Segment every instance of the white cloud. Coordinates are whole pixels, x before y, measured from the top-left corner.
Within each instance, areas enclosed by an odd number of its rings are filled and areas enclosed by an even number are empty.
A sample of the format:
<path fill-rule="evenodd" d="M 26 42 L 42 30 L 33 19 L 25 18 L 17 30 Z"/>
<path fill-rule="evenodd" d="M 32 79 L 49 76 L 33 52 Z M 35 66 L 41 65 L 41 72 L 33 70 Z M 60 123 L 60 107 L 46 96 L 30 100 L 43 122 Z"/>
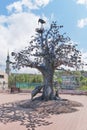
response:
<path fill-rule="evenodd" d="M 77 25 L 79 28 L 83 28 L 83 27 L 87 26 L 87 18 L 83 18 L 79 20 L 78 19 Z M 85 5 L 87 8 L 87 0 L 76 0 L 77 2 L 77 4 Z"/>
<path fill-rule="evenodd" d="M 45 6 L 51 1 L 53 0 L 35 0 L 36 5 L 39 6 Z"/>
<path fill-rule="evenodd" d="M 77 4 L 87 5 L 87 0 L 77 0 Z"/>
<path fill-rule="evenodd" d="M 82 69 L 87 71 L 87 52 L 84 52 L 83 50 L 81 51 L 82 55 L 82 62 L 83 64 Z"/>
<path fill-rule="evenodd" d="M 10 16 L 6 17 L 2 17 L 1 15 L 0 20 L 0 42 L 2 45 L 0 48 L 0 52 L 3 52 L 1 53 L 0 54 L 1 55 L 5 53 L 5 56 L 9 47 L 10 52 L 11 51 L 15 49 L 21 48 L 27 45 L 29 40 L 30 36 L 33 35 L 33 34 L 35 30 L 34 30 L 37 25 L 37 22 L 39 17 L 31 13 L 21 13 L 17 14 L 14 14 Z"/>
<path fill-rule="evenodd" d="M 38 7 L 45 6 L 52 0 L 37 0 L 39 1 L 35 0 L 33 3 L 32 0 L 18 0 L 18 1 L 11 4 L 7 6 L 7 10 L 12 13 L 7 16 L 5 15 L 0 15 L 0 45 L 1 43 L 0 50 L 0 64 L 5 65 L 5 64 L 8 48 L 10 53 L 11 52 L 18 49 L 18 50 L 22 48 L 22 49 L 27 46 L 28 46 L 28 43 L 31 36 L 34 35 L 35 31 L 35 27 L 36 29 L 38 25 L 38 20 L 40 16 L 33 14 L 31 10 L 30 12 L 29 10 L 34 9 L 38 9 Z M 43 13 L 44 20 L 45 19 L 47 22 L 47 19 Z M 29 9 L 28 11 L 24 11 L 24 9 Z M 20 70 L 23 72 L 25 71 L 22 71 L 27 69 L 24 69 Z M 31 70 L 29 69 L 28 69 L 29 71 Z"/>
<path fill-rule="evenodd" d="M 86 26 L 87 26 L 87 18 L 83 18 L 85 19 L 78 20 L 77 26 L 80 28 L 82 28 Z"/>
<path fill-rule="evenodd" d="M 17 12 L 21 12 L 22 10 L 22 4 L 19 0 L 18 2 L 15 2 L 8 6 L 7 7 L 8 11 L 12 11 L 13 9 Z"/>
<path fill-rule="evenodd" d="M 25 10 L 30 11 L 32 9 L 38 9 L 38 8 L 46 6 L 50 1 L 53 1 L 51 0 L 33 0 L 35 1 L 29 0 L 20 0 L 18 1 L 13 3 L 7 6 L 7 10 L 10 12 L 13 11 L 17 13 L 18 12 L 27 11 Z"/>
<path fill-rule="evenodd" d="M 10 13 L 11 11 L 14 12 L 12 11 L 17 12 L 22 12 L 25 8 L 25 10 L 36 9 L 37 9 L 37 6 L 30 1 L 29 0 L 25 0 L 19 1 L 21 0 L 18 1 L 13 3 L 7 6 L 7 9 Z"/>
<path fill-rule="evenodd" d="M 24 67 L 26 68 L 22 68 L 19 70 L 12 70 L 16 73 L 26 73 L 35 74 L 39 74 L 40 73 L 37 69 L 33 68 L 29 68 L 28 66 L 28 68 Z"/>

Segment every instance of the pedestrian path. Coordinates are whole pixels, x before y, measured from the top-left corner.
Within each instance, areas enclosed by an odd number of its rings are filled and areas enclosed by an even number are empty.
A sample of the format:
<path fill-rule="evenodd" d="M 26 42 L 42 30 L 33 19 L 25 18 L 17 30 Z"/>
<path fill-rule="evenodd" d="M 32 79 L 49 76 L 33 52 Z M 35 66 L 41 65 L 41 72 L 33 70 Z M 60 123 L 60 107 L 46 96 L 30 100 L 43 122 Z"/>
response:
<path fill-rule="evenodd" d="M 87 96 L 75 95 L 61 95 L 62 98 L 66 98 L 70 100 L 77 101 L 83 104 L 83 107 L 78 107 L 78 109 L 77 107 L 78 111 L 72 113 L 64 114 L 56 115 L 52 115 L 52 118 L 50 118 L 50 121 L 54 123 L 50 125 L 45 127 L 45 126 L 40 127 L 42 128 L 38 128 L 35 130 L 45 130 L 43 129 L 48 130 L 87 130 Z"/>

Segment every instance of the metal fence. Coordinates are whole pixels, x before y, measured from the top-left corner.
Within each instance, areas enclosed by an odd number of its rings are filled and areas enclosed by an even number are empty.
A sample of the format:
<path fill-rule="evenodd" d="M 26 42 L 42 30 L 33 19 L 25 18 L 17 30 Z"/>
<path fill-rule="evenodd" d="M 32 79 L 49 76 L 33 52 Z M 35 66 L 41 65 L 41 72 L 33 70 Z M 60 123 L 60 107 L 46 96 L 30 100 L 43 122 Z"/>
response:
<path fill-rule="evenodd" d="M 16 87 L 19 88 L 26 88 L 35 87 L 39 85 L 42 85 L 42 83 L 22 83 L 16 82 Z"/>

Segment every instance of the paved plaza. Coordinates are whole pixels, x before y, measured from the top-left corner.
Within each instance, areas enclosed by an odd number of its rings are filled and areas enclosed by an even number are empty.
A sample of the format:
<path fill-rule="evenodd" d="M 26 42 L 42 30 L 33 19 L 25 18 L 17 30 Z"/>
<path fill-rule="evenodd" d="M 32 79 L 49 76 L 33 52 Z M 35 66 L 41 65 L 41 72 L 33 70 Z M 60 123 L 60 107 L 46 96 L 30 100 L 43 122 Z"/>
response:
<path fill-rule="evenodd" d="M 52 115 L 50 116 L 51 117 L 46 119 L 47 121 L 52 122 L 51 124 L 46 126 L 45 125 L 39 126 L 34 129 L 31 130 L 87 130 L 87 96 L 84 95 L 84 96 L 81 96 L 79 95 L 77 96 L 77 95 L 60 95 L 62 98 L 65 98 L 70 100 L 73 100 L 73 101 L 78 101 L 78 102 L 82 103 L 83 106 L 81 107 L 76 108 L 79 110 L 75 112 L 72 112 L 72 113 L 67 113 L 67 114 L 58 114 L 58 115 Z M 14 103 L 14 102 L 17 102 L 22 100 L 27 100 L 30 99 L 30 94 L 27 93 L 19 93 L 19 94 L 9 94 L 9 93 L 6 94 L 6 93 L 0 93 L 0 130 L 9 130 L 10 128 L 11 130 L 29 130 L 30 129 L 25 126 L 25 125 L 22 125 L 25 124 L 26 122 L 24 122 L 21 124 L 21 122 L 20 121 L 21 119 L 18 118 L 18 120 L 17 119 L 16 120 L 14 119 L 14 120 L 9 119 L 7 122 L 5 121 L 7 119 L 7 114 L 9 117 L 8 118 L 11 117 L 11 114 L 12 114 L 13 117 L 15 113 L 14 109 L 12 109 L 12 107 L 10 107 L 11 104 L 10 103 Z M 9 104 L 9 108 L 11 108 L 12 110 L 9 109 L 7 107 L 6 104 Z M 20 116 L 20 118 L 21 118 L 20 112 L 18 112 L 18 117 Z M 6 112 L 2 114 L 2 112 L 4 111 L 5 108 L 7 112 Z M 17 112 L 19 109 L 16 110 L 16 114 L 17 114 Z M 13 110 L 14 114 L 12 114 L 12 110 Z M 5 114 L 6 114 L 6 119 L 5 119 Z M 3 118 L 4 118 L 4 121 L 3 121 Z M 14 105 L 14 107 L 16 106 Z M 26 110 L 24 110 L 25 112 Z M 22 112 L 21 114 L 23 114 Z M 10 112 L 11 111 L 11 113 Z M 25 121 L 27 121 L 25 120 Z M 3 105 L 4 104 L 4 105 Z M 9 114 L 9 115 L 8 114 Z M 23 115 L 22 115 L 23 116 Z M 12 118 L 13 119 L 13 118 Z"/>

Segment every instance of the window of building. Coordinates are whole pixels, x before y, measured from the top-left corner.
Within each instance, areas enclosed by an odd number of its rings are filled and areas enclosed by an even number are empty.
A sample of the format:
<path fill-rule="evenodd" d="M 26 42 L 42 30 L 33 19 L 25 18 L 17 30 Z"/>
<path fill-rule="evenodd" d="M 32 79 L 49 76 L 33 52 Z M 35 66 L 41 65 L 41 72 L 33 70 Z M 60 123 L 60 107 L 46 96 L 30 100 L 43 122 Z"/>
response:
<path fill-rule="evenodd" d="M 4 78 L 4 75 L 0 75 L 0 78 Z"/>

